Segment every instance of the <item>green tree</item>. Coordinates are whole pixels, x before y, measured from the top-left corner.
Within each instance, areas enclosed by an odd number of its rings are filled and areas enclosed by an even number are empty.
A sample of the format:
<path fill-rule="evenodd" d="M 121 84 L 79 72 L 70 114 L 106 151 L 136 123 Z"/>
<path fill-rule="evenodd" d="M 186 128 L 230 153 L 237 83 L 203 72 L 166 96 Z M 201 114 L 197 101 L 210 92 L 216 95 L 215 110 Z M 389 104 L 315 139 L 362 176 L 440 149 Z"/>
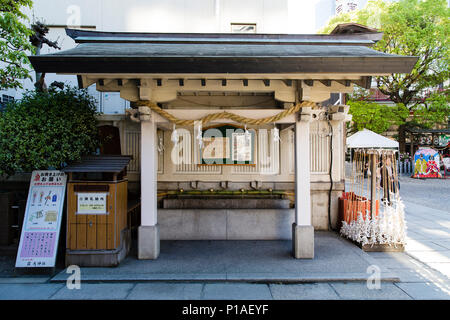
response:
<path fill-rule="evenodd" d="M 0 174 L 11 175 L 22 172 L 30 172 L 37 169 L 60 168 L 67 162 L 80 159 L 82 155 L 91 154 L 99 145 L 95 106 L 95 101 L 86 91 L 70 87 L 57 88 L 51 85 L 47 92 L 27 91 L 22 99 L 7 105 L 5 111 L 0 113 L 0 163 Z"/>
<path fill-rule="evenodd" d="M 415 126 L 425 128 L 432 128 L 436 124 L 440 124 L 444 125 L 447 124 L 448 118 L 450 115 L 450 96 L 447 89 L 447 92 L 435 93 L 432 94 L 424 100 L 423 103 L 417 105 L 414 112 L 414 117 L 411 122 L 410 126 Z"/>
<path fill-rule="evenodd" d="M 29 19 L 21 11 L 23 7 L 31 8 L 32 4 L 32 0 L 0 0 L 0 60 L 2 64 L 0 70 L 0 89 L 17 88 L 22 88 L 20 81 L 22 79 L 31 78 L 28 67 L 32 67 L 27 57 L 27 53 L 33 53 L 35 49 L 29 41 L 29 37 L 32 35 L 32 31 L 23 23 Z"/>
<path fill-rule="evenodd" d="M 362 100 L 360 101 L 349 101 L 348 104 L 350 107 L 349 113 L 352 114 L 352 124 L 348 123 L 349 129 L 349 133 L 353 133 L 361 130 L 365 128 L 380 134 L 385 132 L 393 125 L 402 125 L 409 114 L 409 110 L 404 105 L 400 104 L 393 106 L 388 106 Z"/>
<path fill-rule="evenodd" d="M 396 104 L 402 104 L 412 111 L 420 107 L 424 97 L 423 93 L 424 89 L 436 87 L 449 79 L 449 65 L 450 53 L 449 49 L 450 19 L 450 11 L 445 0 L 401 0 L 394 2 L 388 2 L 380 0 L 368 2 L 367 6 L 361 10 L 340 15 L 331 19 L 326 27 L 319 31 L 323 33 L 328 33 L 339 23 L 354 22 L 380 29 L 384 33 L 382 39 L 374 45 L 374 49 L 391 54 L 417 56 L 418 60 L 410 74 L 392 74 L 388 76 L 376 77 L 378 89 Z M 399 140 L 401 152 L 405 147 L 405 131 L 410 123 L 405 119 L 405 123 L 399 126 Z M 411 124 L 418 125 L 417 121 Z"/>

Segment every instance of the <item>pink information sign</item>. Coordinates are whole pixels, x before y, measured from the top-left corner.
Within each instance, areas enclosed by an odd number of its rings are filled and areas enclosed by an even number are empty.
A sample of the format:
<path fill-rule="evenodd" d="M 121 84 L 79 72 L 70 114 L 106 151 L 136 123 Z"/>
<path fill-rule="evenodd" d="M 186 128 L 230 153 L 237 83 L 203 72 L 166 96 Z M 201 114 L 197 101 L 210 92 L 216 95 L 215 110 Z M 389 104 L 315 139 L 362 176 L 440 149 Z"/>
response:
<path fill-rule="evenodd" d="M 34 171 L 32 175 L 22 230 L 16 262 L 16 267 L 52 267 L 55 265 L 58 242 L 62 216 L 66 183 L 66 175 L 62 172 L 56 171 Z"/>

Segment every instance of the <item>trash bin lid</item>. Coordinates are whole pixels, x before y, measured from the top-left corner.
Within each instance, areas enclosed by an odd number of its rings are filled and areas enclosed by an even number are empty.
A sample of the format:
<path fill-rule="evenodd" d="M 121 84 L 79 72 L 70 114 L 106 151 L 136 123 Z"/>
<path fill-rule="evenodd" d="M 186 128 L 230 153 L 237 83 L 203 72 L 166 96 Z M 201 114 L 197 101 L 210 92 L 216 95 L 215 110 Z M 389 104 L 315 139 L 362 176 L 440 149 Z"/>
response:
<path fill-rule="evenodd" d="M 119 173 L 124 170 L 129 163 L 133 156 L 123 155 L 99 155 L 97 156 L 85 156 L 79 161 L 73 162 L 61 170 L 64 172 L 100 172 Z"/>

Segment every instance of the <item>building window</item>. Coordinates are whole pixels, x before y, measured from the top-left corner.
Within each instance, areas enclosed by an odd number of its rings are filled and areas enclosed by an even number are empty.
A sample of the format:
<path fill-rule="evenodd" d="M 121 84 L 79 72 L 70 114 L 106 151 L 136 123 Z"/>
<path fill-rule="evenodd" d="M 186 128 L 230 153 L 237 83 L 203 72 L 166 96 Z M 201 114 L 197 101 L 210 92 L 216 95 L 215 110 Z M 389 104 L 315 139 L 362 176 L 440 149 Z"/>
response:
<path fill-rule="evenodd" d="M 256 33 L 256 23 L 231 23 L 231 32 L 234 33 Z"/>
<path fill-rule="evenodd" d="M 14 101 L 14 97 L 7 95 L 3 94 L 2 97 L 2 98 L 1 102 L 6 105 L 7 104 L 10 102 L 13 102 Z"/>
<path fill-rule="evenodd" d="M 7 95 L 3 94 L 0 100 L 0 112 L 3 112 L 5 109 L 7 104 L 14 101 L 14 97 Z"/>

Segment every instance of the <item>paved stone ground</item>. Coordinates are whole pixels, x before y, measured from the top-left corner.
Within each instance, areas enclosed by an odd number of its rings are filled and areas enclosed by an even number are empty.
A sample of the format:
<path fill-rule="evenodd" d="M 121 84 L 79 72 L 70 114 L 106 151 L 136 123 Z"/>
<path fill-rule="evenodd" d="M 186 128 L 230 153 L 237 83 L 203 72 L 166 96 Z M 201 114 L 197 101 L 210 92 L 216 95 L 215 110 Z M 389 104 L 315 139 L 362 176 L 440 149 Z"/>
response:
<path fill-rule="evenodd" d="M 69 290 L 63 282 L 51 282 L 48 276 L 29 276 L 11 277 L 11 258 L 0 257 L 0 299 L 60 300 L 65 299 L 125 299 L 136 300 L 140 299 L 213 300 L 219 299 L 234 300 L 250 299 L 265 300 L 333 300 L 337 299 L 366 300 L 370 299 L 401 300 L 450 299 L 450 180 L 417 180 L 402 176 L 401 181 L 401 195 L 404 200 L 408 230 L 406 253 L 368 253 L 371 263 L 382 268 L 382 272 L 394 272 L 399 278 L 398 282 L 382 281 L 379 289 L 369 289 L 365 281 L 348 282 L 334 281 L 303 283 L 266 283 L 230 282 L 225 278 L 223 282 L 197 281 L 167 281 L 105 282 L 99 281 L 86 283 L 82 281 L 80 290 Z M 272 270 L 275 265 L 263 266 L 250 266 L 240 262 L 234 268 L 254 272 Z M 348 264 L 351 271 L 356 266 L 351 266 L 354 259 L 342 259 L 339 265 Z M 210 263 L 220 269 L 215 257 L 211 257 Z M 197 270 L 203 270 L 202 262 L 196 265 Z M 243 254 L 236 252 L 236 258 Z M 285 271 L 290 269 L 285 266 Z"/>
<path fill-rule="evenodd" d="M 401 185 L 400 194 L 405 203 L 410 203 L 422 205 L 427 207 L 445 211 L 450 214 L 450 179 L 414 179 L 402 174 L 400 178 Z"/>
<path fill-rule="evenodd" d="M 132 252 L 117 268 L 80 268 L 84 281 L 108 281 L 112 279 L 119 281 L 191 280 L 224 281 L 240 281 L 287 282 L 341 280 L 363 280 L 367 278 L 367 268 L 376 262 L 369 255 L 363 252 L 352 243 L 331 232 L 315 232 L 315 259 L 293 259 L 292 254 L 292 241 L 161 241 L 160 255 L 157 260 L 138 260 L 136 252 Z M 395 280 L 399 277 L 383 268 L 381 275 L 383 280 Z M 67 274 L 63 271 L 51 280 L 53 281 L 65 281 Z"/>
<path fill-rule="evenodd" d="M 0 300 L 136 300 L 376 300 L 411 300 L 416 299 L 449 300 L 448 286 L 429 282 L 416 282 L 382 283 L 379 289 L 368 289 L 366 283 L 356 282 L 341 282 L 290 284 L 231 283 L 227 282 L 208 283 L 202 282 L 150 282 L 148 283 L 82 283 L 80 289 L 68 289 L 64 283 L 19 283 L 0 284 Z"/>
<path fill-rule="evenodd" d="M 406 253 L 432 268 L 438 271 L 450 278 L 450 179 L 438 179 L 418 180 L 403 176 L 401 179 L 401 189 L 400 194 L 405 204 L 405 216 L 407 224 L 407 238 Z"/>
<path fill-rule="evenodd" d="M 450 300 L 450 279 L 406 253 L 362 253 L 368 256 L 371 264 L 380 267 L 382 273 L 393 272 L 399 276 L 399 282 L 381 281 L 379 289 L 369 289 L 366 281 L 334 281 L 299 283 L 256 283 L 229 281 L 179 281 L 112 281 L 111 273 L 118 268 L 89 268 L 96 271 L 103 269 L 105 276 L 104 281 L 81 281 L 81 289 L 68 289 L 65 281 L 69 275 L 63 273 L 59 274 L 60 282 L 51 281 L 50 277 L 36 276 L 6 277 L 0 279 L 0 299 L 39 300 L 96 300 L 100 299 L 159 300 L 259 300 L 363 300 L 375 299 L 392 300 L 430 299 Z M 341 261 L 341 265 L 350 265 L 357 260 L 348 257 Z M 176 270 L 172 270 L 172 276 L 177 275 Z M 150 264 L 146 263 L 143 267 L 148 268 Z M 256 263 L 252 268 L 256 267 L 260 263 Z M 268 268 L 275 268 L 269 264 Z"/>

